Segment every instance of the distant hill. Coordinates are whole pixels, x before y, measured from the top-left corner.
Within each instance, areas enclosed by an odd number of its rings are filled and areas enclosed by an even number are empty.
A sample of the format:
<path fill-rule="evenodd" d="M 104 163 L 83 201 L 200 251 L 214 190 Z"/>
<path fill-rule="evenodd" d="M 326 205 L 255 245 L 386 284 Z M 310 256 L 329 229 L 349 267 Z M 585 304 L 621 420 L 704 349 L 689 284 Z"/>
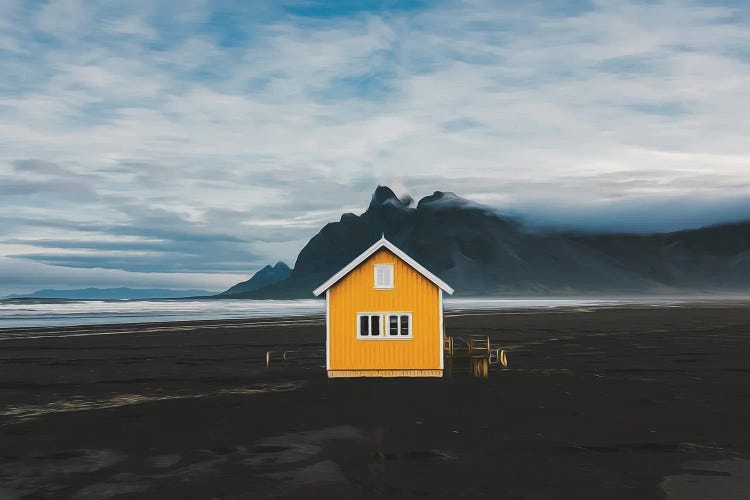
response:
<path fill-rule="evenodd" d="M 219 295 L 228 295 L 246 292 L 252 292 L 269 286 L 288 279 L 291 275 L 291 269 L 283 262 L 278 262 L 273 267 L 268 265 L 257 272 L 248 280 L 235 285 Z"/>
<path fill-rule="evenodd" d="M 215 293 L 203 290 L 142 289 L 126 288 L 108 288 L 104 289 L 96 288 L 86 288 L 84 289 L 77 289 L 63 290 L 47 289 L 41 290 L 28 294 L 20 294 L 10 295 L 4 298 L 41 298 L 90 300 L 103 299 L 149 299 L 178 298 L 200 296 L 210 296 Z"/>
<path fill-rule="evenodd" d="M 519 222 L 491 208 L 446 192 L 437 192 L 420 200 L 414 208 L 411 198 L 399 199 L 389 187 L 378 186 L 366 211 L 359 215 L 348 213 L 342 215 L 339 221 L 327 224 L 301 250 L 289 277 L 256 289 L 227 293 L 226 297 L 278 298 L 311 297 L 311 291 L 385 234 L 388 239 L 456 289 L 457 295 L 532 295 L 602 293 L 750 292 L 750 222 L 723 225 L 670 233 L 644 235 L 632 234 L 598 234 L 531 230 Z"/>

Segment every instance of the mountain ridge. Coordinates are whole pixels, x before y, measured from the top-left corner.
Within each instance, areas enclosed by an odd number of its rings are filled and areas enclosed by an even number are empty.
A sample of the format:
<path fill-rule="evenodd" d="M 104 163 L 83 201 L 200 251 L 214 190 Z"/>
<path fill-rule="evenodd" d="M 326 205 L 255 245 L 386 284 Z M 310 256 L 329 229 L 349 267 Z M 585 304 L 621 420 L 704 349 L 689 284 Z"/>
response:
<path fill-rule="evenodd" d="M 289 278 L 292 271 L 285 262 L 279 261 L 273 266 L 267 265 L 257 272 L 248 280 L 239 283 L 231 287 L 218 295 L 229 295 L 252 292 L 266 287 Z"/>
<path fill-rule="evenodd" d="M 497 210 L 461 197 L 451 192 L 436 191 L 418 201 L 415 207 L 410 196 L 399 197 L 388 187 L 378 185 L 366 210 L 361 214 L 343 213 L 338 221 L 326 224 L 301 250 L 289 277 L 248 292 L 224 295 L 229 298 L 286 298 L 309 297 L 313 289 L 343 267 L 383 235 L 417 261 L 456 289 L 457 295 L 539 295 L 581 293 L 658 293 L 670 291 L 747 291 L 750 283 L 750 222 L 721 224 L 697 229 L 654 234 L 606 233 L 532 230 L 514 218 L 505 216 Z"/>

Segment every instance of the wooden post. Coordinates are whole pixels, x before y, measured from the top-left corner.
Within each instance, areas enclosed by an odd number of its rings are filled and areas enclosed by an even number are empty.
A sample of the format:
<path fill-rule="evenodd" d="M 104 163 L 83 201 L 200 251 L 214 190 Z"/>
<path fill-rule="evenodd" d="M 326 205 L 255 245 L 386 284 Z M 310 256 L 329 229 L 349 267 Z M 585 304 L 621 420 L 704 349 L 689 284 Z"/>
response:
<path fill-rule="evenodd" d="M 489 370 L 489 356 L 473 356 L 470 358 L 471 370 L 471 376 L 479 378 L 488 378 Z"/>

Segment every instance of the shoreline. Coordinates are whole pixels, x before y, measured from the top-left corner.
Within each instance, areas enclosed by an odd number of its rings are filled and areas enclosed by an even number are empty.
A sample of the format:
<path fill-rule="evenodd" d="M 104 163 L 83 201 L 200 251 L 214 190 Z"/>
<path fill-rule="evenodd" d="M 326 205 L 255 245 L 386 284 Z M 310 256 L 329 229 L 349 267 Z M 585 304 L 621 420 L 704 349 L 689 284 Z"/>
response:
<path fill-rule="evenodd" d="M 293 324 L 297 322 L 311 324 L 324 324 L 325 320 L 323 315 L 309 315 L 305 316 L 283 317 L 272 316 L 266 317 L 173 321 L 163 321 L 128 323 L 112 323 L 54 326 L 19 327 L 0 328 L 0 341 L 24 339 L 55 338 L 94 335 L 117 335 L 130 333 L 134 331 L 142 332 L 172 330 L 183 328 L 190 331 L 194 329 L 260 327 Z M 49 335 L 25 336 L 19 335 L 24 333 L 41 334 L 49 331 Z M 6 334 L 14 336 L 5 337 Z"/>
<path fill-rule="evenodd" d="M 623 298 L 619 299 L 591 298 L 508 299 L 502 298 L 445 299 L 445 317 L 461 314 L 526 314 L 611 309 L 666 308 L 721 308 L 750 307 L 750 298 L 732 298 L 728 297 L 716 298 L 682 298 L 651 297 L 647 298 Z M 202 325 L 207 326 L 212 324 L 225 325 L 245 324 L 249 326 L 260 321 L 268 322 L 305 320 L 324 317 L 325 312 L 323 308 L 318 312 L 289 315 L 285 314 L 253 315 L 245 317 L 225 317 L 175 320 L 171 319 L 150 321 L 139 318 L 133 321 L 89 322 L 74 324 L 23 326 L 3 326 L 3 321 L 14 321 L 0 316 L 0 341 L 8 339 L 5 335 L 16 336 L 23 332 L 40 333 L 59 330 L 63 333 L 84 328 L 92 334 L 98 330 L 115 328 L 124 329 L 148 327 L 159 328 Z M 535 305 L 529 305 L 528 301 L 539 302 Z M 465 302 L 467 307 L 462 307 L 461 302 Z M 110 317 L 118 315 L 109 313 Z"/>

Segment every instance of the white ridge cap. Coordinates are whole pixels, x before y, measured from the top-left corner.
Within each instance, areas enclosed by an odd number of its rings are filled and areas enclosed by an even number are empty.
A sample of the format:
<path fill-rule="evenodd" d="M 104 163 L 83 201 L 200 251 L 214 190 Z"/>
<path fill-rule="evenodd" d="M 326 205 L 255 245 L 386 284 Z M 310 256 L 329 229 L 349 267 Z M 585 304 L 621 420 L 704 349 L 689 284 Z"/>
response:
<path fill-rule="evenodd" d="M 379 240 L 321 285 L 313 291 L 314 296 L 318 296 L 324 292 L 358 266 L 379 249 L 385 247 L 408 264 L 414 269 L 451 296 L 455 290 L 421 265 L 389 241 L 385 238 L 384 233 Z"/>

